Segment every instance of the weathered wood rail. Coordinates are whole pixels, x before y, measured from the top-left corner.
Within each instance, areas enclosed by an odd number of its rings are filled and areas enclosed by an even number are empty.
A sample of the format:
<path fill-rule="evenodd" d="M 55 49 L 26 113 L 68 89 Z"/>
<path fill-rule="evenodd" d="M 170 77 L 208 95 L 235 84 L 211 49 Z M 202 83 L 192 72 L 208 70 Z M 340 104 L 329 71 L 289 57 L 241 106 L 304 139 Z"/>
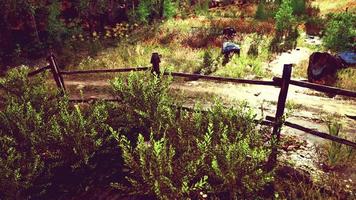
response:
<path fill-rule="evenodd" d="M 165 72 L 162 74 L 166 75 L 170 75 L 174 77 L 180 77 L 189 78 L 200 79 L 217 81 L 222 82 L 228 82 L 235 83 L 248 84 L 263 85 L 270 86 L 274 86 L 278 87 L 280 85 L 273 81 L 255 80 L 243 79 L 233 78 L 214 76 L 197 74 L 193 74 L 177 72 Z"/>
<path fill-rule="evenodd" d="M 138 71 L 145 71 L 149 69 L 151 69 L 151 67 L 130 67 L 128 68 L 107 69 L 100 69 L 86 70 L 68 71 L 61 71 L 60 73 L 64 75 L 68 75 L 83 74 L 89 74 L 106 73 L 119 73 L 123 72 Z"/>
<path fill-rule="evenodd" d="M 260 122 L 264 125 L 272 126 L 273 128 L 272 136 L 273 147 L 268 164 L 272 167 L 276 164 L 277 156 L 277 149 L 280 138 L 280 134 L 282 126 L 285 125 L 318 137 L 356 148 L 356 143 L 348 140 L 325 133 L 324 133 L 289 122 L 286 122 L 282 120 L 287 99 L 289 85 L 307 88 L 321 92 L 330 94 L 341 95 L 354 98 L 356 97 L 356 92 L 348 90 L 301 81 L 291 80 L 292 66 L 291 64 L 284 64 L 283 73 L 282 77 L 274 77 L 272 81 L 243 79 L 212 76 L 196 74 L 192 74 L 177 72 L 161 72 L 160 67 L 160 55 L 157 53 L 153 53 L 151 59 L 152 67 L 135 67 L 112 69 L 104 69 L 72 71 L 60 71 L 53 54 L 50 55 L 48 59 L 49 65 L 28 74 L 30 77 L 50 69 L 52 73 L 57 86 L 64 94 L 65 90 L 65 83 L 62 75 L 90 74 L 105 73 L 117 73 L 135 71 L 146 71 L 150 69 L 152 73 L 158 76 L 163 75 L 169 75 L 175 77 L 181 77 L 216 81 L 223 82 L 228 82 L 244 84 L 250 84 L 272 86 L 281 88 L 278 99 L 277 105 L 277 109 L 275 117 L 268 116 L 265 121 Z M 72 102 L 87 102 L 94 101 L 97 99 L 71 99 Z M 117 99 L 101 99 L 105 101 L 117 101 Z"/>

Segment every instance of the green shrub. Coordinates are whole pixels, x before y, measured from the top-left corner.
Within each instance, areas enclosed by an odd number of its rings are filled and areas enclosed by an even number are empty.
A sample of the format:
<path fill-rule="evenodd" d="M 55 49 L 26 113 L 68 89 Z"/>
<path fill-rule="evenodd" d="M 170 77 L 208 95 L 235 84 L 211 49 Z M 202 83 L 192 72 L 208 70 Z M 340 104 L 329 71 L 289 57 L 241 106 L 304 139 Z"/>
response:
<path fill-rule="evenodd" d="M 276 21 L 276 28 L 277 32 L 280 32 L 284 34 L 290 31 L 295 21 L 295 19 L 293 15 L 293 9 L 291 5 L 291 0 L 283 0 L 283 1 L 278 10 L 275 17 Z"/>
<path fill-rule="evenodd" d="M 216 70 L 216 66 L 217 64 L 214 58 L 213 57 L 213 52 L 212 54 L 211 50 L 206 50 L 204 53 L 203 58 L 203 62 L 201 67 L 198 72 L 200 74 L 208 75 L 212 73 Z"/>
<path fill-rule="evenodd" d="M 217 105 L 206 113 L 202 112 L 189 113 L 185 112 L 181 113 L 174 126 L 167 127 L 158 134 L 152 132 L 149 140 L 145 143 L 143 135 L 139 135 L 137 146 L 132 149 L 132 144 L 126 136 L 120 136 L 118 132 L 113 133 L 118 140 L 123 153 L 126 167 L 130 169 L 130 174 L 127 178 L 129 185 L 118 183 L 114 184 L 115 187 L 131 195 L 142 195 L 146 197 L 155 197 L 161 199 L 177 199 L 198 197 L 201 192 L 210 194 L 216 197 L 221 197 L 227 194 L 232 198 L 243 197 L 247 198 L 258 197 L 258 192 L 262 190 L 265 185 L 273 180 L 273 175 L 262 170 L 269 152 L 268 147 L 263 142 L 261 134 L 265 131 L 256 128 L 253 114 L 241 108 L 237 109 L 225 109 L 221 105 Z M 163 135 L 161 138 L 156 135 Z"/>
<path fill-rule="evenodd" d="M 149 22 L 155 19 L 160 19 L 164 17 L 164 18 L 168 19 L 172 17 L 176 14 L 177 10 L 177 6 L 176 3 L 171 0 L 161 0 L 155 1 L 143 0 L 139 2 L 139 4 L 136 13 L 138 20 L 145 23 Z"/>
<path fill-rule="evenodd" d="M 50 40 L 49 42 L 53 42 L 56 44 L 60 43 L 62 40 L 63 35 L 67 34 L 68 32 L 68 30 L 63 22 L 60 20 L 59 19 L 60 13 L 61 15 L 60 6 L 61 6 L 59 1 L 53 1 L 51 5 L 49 6 L 48 25 L 47 29 L 49 34 Z"/>
<path fill-rule="evenodd" d="M 199 165 L 201 165 L 202 159 L 192 160 L 181 164 L 186 164 L 181 166 L 176 159 L 176 152 L 173 146 L 165 136 L 158 140 L 152 139 L 156 136 L 152 133 L 149 141 L 145 143 L 143 135 L 138 135 L 138 142 L 136 148 L 132 150 L 132 145 L 125 136 L 119 137 L 119 144 L 122 150 L 124 160 L 127 166 L 133 174 L 133 175 L 127 178 L 131 185 L 127 187 L 121 184 L 115 183 L 112 185 L 118 189 L 123 190 L 130 195 L 146 196 L 146 198 L 152 198 L 152 196 L 159 199 L 186 199 L 206 188 L 207 182 L 207 177 L 203 175 L 200 179 L 196 179 L 196 172 Z M 180 169 L 176 167 L 180 165 Z"/>
<path fill-rule="evenodd" d="M 327 24 L 325 32 L 325 36 L 323 38 L 323 42 L 325 47 L 333 51 L 338 52 L 342 51 L 351 50 L 355 47 L 355 43 L 354 39 L 356 36 L 356 14 L 348 12 L 344 13 L 341 13 L 332 15 L 331 19 Z"/>
<path fill-rule="evenodd" d="M 176 13 L 177 12 L 177 8 L 176 3 L 175 3 L 171 0 L 164 0 L 163 9 L 163 16 L 167 19 L 172 18 Z"/>
<path fill-rule="evenodd" d="M 207 0 L 204 0 L 200 1 L 194 5 L 194 10 L 197 15 L 207 15 L 209 12 L 209 2 L 211 1 Z"/>
<path fill-rule="evenodd" d="M 121 103 L 118 107 L 118 113 L 123 113 L 118 119 L 123 128 L 127 130 L 133 129 L 140 130 L 147 138 L 152 130 L 157 130 L 161 124 L 160 123 L 169 125 L 173 123 L 171 116 L 172 114 L 170 107 L 173 101 L 172 100 L 168 93 L 169 86 L 171 79 L 160 78 L 154 75 L 148 74 L 142 74 L 134 72 L 129 74 L 127 78 L 121 77 L 117 77 L 111 82 L 113 89 L 113 94 L 119 99 Z"/>
<path fill-rule="evenodd" d="M 51 93 L 45 83 L 45 79 L 41 78 L 27 79 L 28 70 L 26 69 L 13 70 L 9 72 L 8 76 L 0 81 L 1 86 L 8 89 L 5 99 L 6 104 L 4 108 L 0 110 L 0 144 L 1 148 L 0 161 L 0 196 L 5 199 L 26 199 L 30 197 L 37 198 L 42 195 L 46 195 L 49 187 L 56 187 L 58 193 L 73 189 L 70 185 L 53 185 L 53 176 L 59 174 L 54 174 L 54 170 L 64 167 L 74 170 L 88 164 L 89 159 L 95 154 L 104 143 L 106 139 L 105 134 L 108 128 L 105 122 L 108 116 L 105 105 L 101 104 L 95 105 L 91 109 L 84 111 L 77 107 L 72 107 L 65 98 L 57 97 L 57 93 Z"/>
<path fill-rule="evenodd" d="M 141 0 L 138 6 L 137 12 L 138 20 L 142 22 L 148 22 L 148 18 L 151 12 L 150 7 L 151 9 L 151 5 L 150 1 L 146 0 L 142 0 L 142 2 Z"/>
<path fill-rule="evenodd" d="M 305 15 L 306 9 L 306 1 L 304 0 L 292 0 L 291 3 L 292 8 L 293 10 L 293 14 L 299 16 L 303 15 L 304 13 Z"/>
<path fill-rule="evenodd" d="M 210 194 L 217 197 L 226 194 L 234 198 L 239 196 L 248 197 L 254 197 L 272 178 L 271 174 L 263 171 L 262 167 L 266 161 L 270 146 L 264 143 L 263 136 L 267 131 L 263 128 L 258 128 L 255 122 L 256 115 L 244 104 L 236 108 L 224 108 L 221 104 L 217 104 L 207 111 L 202 111 L 200 107 L 196 107 L 194 112 L 185 111 L 172 106 L 173 102 L 169 96 L 168 91 L 169 82 L 163 78 L 144 74 L 135 73 L 126 78 L 116 78 L 112 83 L 117 97 L 124 104 L 117 109 L 125 109 L 120 112 L 127 126 L 135 127 L 128 130 L 120 128 L 112 132 L 122 150 L 125 164 L 130 173 L 126 178 L 128 182 L 118 182 L 112 185 L 128 196 L 139 196 L 143 198 L 175 199 L 198 198 L 201 193 Z"/>

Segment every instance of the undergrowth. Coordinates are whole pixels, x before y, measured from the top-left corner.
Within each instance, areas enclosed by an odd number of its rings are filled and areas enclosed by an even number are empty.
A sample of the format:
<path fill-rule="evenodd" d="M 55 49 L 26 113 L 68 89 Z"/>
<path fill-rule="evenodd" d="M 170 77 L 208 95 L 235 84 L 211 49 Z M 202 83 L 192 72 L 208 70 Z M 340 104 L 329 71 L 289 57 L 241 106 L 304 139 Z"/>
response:
<path fill-rule="evenodd" d="M 0 143 L 1 147 L 0 158 L 0 198 L 5 199 L 66 199 L 90 192 L 96 193 L 88 199 L 98 199 L 102 193 L 110 192 L 123 198 L 168 199 L 200 199 L 204 198 L 221 199 L 241 199 L 271 198 L 279 195 L 283 197 L 289 195 L 285 191 L 291 190 L 291 197 L 300 197 L 296 188 L 277 187 L 276 193 L 270 193 L 271 184 L 276 184 L 276 172 L 264 170 L 271 147 L 269 139 L 270 129 L 260 125 L 253 110 L 244 102 L 234 108 L 228 108 L 217 102 L 209 108 L 204 108 L 198 104 L 193 109 L 183 108 L 181 102 L 174 101 L 169 91 L 170 77 L 159 77 L 148 72 L 138 73 L 131 73 L 127 76 L 119 76 L 112 81 L 112 92 L 119 103 L 73 104 L 45 84 L 44 77 L 27 78 L 28 69 L 11 70 L 0 82 L 5 94 L 2 99 L 3 106 L 0 110 Z M 309 187 L 310 183 L 299 185 L 304 188 Z M 291 184 L 298 183 L 294 179 Z"/>
<path fill-rule="evenodd" d="M 222 198 L 228 196 L 233 199 L 240 196 L 248 198 L 258 196 L 257 192 L 261 191 L 265 185 L 273 180 L 272 174 L 264 171 L 262 167 L 266 161 L 269 149 L 264 142 L 263 137 L 266 130 L 255 125 L 255 114 L 244 105 L 237 108 L 224 108 L 218 104 L 207 111 L 203 111 L 198 105 L 195 112 L 189 112 L 172 107 L 173 102 L 167 94 L 167 85 L 170 81 L 154 76 L 141 75 L 137 74 L 130 74 L 128 78 L 118 78 L 113 81 L 116 96 L 122 101 L 126 110 L 127 124 L 132 124 L 138 125 L 144 123 L 141 127 L 137 127 L 134 129 L 141 132 L 134 137 L 125 135 L 123 129 L 112 131 L 122 150 L 126 167 L 131 171 L 126 180 L 131 184 L 116 183 L 112 185 L 126 194 L 164 199 L 198 198 L 201 193 Z M 138 99 L 131 94 L 139 94 L 143 98 Z M 131 119 L 136 121 L 131 123 Z"/>

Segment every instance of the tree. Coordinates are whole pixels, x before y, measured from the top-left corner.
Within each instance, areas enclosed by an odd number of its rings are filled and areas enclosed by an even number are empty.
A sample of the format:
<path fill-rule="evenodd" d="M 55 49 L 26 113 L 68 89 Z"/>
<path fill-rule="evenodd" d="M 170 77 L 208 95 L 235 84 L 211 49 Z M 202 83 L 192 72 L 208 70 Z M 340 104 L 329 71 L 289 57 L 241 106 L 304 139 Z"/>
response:
<path fill-rule="evenodd" d="M 165 18 L 169 18 L 173 17 L 176 13 L 176 3 L 171 0 L 154 0 L 156 1 L 148 0 L 141 0 L 139 4 L 136 13 L 137 11 L 137 17 L 139 21 L 143 22 L 147 22 L 152 20 L 156 18 L 160 19 L 164 17 Z"/>
<path fill-rule="evenodd" d="M 291 0 L 283 0 L 283 1 L 277 12 L 275 17 L 276 21 L 276 31 L 282 33 L 282 35 L 288 34 L 292 29 L 292 27 L 295 21 L 295 19 L 293 15 L 293 9 L 291 4 Z"/>
<path fill-rule="evenodd" d="M 345 13 L 341 13 L 333 15 L 331 19 L 327 25 L 325 33 L 325 37 L 323 39 L 324 46 L 328 49 L 337 52 L 348 50 L 352 50 L 355 46 L 356 30 L 356 14 L 347 12 Z"/>

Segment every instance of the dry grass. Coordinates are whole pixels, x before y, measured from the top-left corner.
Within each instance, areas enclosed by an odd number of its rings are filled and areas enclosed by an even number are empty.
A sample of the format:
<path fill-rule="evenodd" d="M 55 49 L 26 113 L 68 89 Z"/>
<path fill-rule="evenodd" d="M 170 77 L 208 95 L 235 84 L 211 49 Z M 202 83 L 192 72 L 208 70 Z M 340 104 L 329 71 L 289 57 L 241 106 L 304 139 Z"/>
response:
<path fill-rule="evenodd" d="M 263 22 L 250 19 L 244 19 L 240 18 L 236 19 L 226 18 L 223 18 L 219 19 L 211 20 L 211 27 L 221 28 L 222 29 L 226 27 L 231 27 L 235 28 L 238 33 L 243 33 L 247 34 L 252 33 L 256 33 L 262 35 L 272 35 L 274 32 L 274 22 L 270 21 L 263 21 Z"/>
<path fill-rule="evenodd" d="M 313 6 L 318 6 L 320 9 L 321 14 L 324 15 L 330 13 L 340 12 L 344 12 L 348 7 L 349 11 L 356 11 L 356 1 L 352 0 L 314 0 L 312 3 Z"/>
<path fill-rule="evenodd" d="M 295 78 L 300 78 L 307 79 L 307 72 L 309 61 L 309 59 L 306 59 L 300 62 L 295 66 L 293 67 L 293 71 L 292 76 Z"/>

